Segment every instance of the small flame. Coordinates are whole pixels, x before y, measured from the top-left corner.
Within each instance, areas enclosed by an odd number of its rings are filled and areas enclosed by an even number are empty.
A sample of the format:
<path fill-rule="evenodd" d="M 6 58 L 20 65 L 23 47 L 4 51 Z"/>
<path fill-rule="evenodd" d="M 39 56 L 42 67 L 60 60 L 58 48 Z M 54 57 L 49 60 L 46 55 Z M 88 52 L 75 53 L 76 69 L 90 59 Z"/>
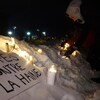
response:
<path fill-rule="evenodd" d="M 67 49 L 71 46 L 70 45 L 69 43 L 65 43 L 64 47 L 61 47 L 62 50 L 69 50 Z"/>
<path fill-rule="evenodd" d="M 27 52 L 26 51 L 22 51 L 20 50 L 18 54 L 20 55 L 18 56 L 24 57 L 29 56 Z"/>
<path fill-rule="evenodd" d="M 40 53 L 42 53 L 42 49 L 38 49 L 38 53 L 42 54 Z"/>
<path fill-rule="evenodd" d="M 62 58 L 66 59 L 70 59 L 68 57 L 64 56 L 62 56 Z"/>
<path fill-rule="evenodd" d="M 62 58 L 66 58 L 66 56 L 62 56 Z"/>
<path fill-rule="evenodd" d="M 77 50 L 75 50 L 72 54 L 72 56 L 77 56 L 75 55 L 79 54 L 81 53 Z"/>
<path fill-rule="evenodd" d="M 33 59 L 32 55 L 31 57 L 30 55 L 30 61 L 34 60 Z"/>
<path fill-rule="evenodd" d="M 33 64 L 34 63 L 33 56 L 29 56 L 31 55 L 27 52 L 26 51 L 22 51 L 19 47 L 17 43 L 16 45 L 16 49 L 15 46 L 15 40 L 12 36 L 9 42 L 9 40 L 0 39 L 1 42 L 0 47 L 1 50 L 8 53 L 12 52 L 16 54 L 25 59 L 27 63 L 29 63 Z"/>
<path fill-rule="evenodd" d="M 33 58 L 34 57 L 30 56 L 29 62 L 33 65 Z"/>
<path fill-rule="evenodd" d="M 18 53 L 19 56 L 24 58 L 27 62 L 28 63 L 34 64 L 33 63 L 33 57 L 29 55 L 26 51 L 21 51 L 21 49 Z"/>
<path fill-rule="evenodd" d="M 57 71 L 55 67 L 55 65 L 52 65 L 49 70 L 51 72 L 55 72 L 56 74 Z"/>

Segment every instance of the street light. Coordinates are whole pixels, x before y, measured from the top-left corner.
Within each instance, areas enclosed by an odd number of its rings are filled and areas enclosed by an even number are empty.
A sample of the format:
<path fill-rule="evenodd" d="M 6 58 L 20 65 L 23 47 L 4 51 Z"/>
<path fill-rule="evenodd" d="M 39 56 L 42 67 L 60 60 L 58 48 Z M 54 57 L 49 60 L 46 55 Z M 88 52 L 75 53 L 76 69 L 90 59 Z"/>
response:
<path fill-rule="evenodd" d="M 25 33 L 29 36 L 32 34 L 29 32 Z"/>
<path fill-rule="evenodd" d="M 11 35 L 13 34 L 12 31 L 8 31 L 8 35 L 12 36 Z"/>
<path fill-rule="evenodd" d="M 26 34 L 28 37 L 28 41 L 32 40 L 31 39 L 31 32 L 27 32 Z"/>
<path fill-rule="evenodd" d="M 46 36 L 46 32 L 42 32 L 43 35 Z"/>

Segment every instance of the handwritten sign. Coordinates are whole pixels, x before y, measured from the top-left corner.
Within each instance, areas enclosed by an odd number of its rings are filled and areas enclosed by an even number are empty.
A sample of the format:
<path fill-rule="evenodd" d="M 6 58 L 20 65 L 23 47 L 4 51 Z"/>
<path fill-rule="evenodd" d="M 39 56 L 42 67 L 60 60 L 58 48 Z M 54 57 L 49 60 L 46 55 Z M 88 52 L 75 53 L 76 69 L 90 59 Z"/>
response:
<path fill-rule="evenodd" d="M 30 64 L 27 64 L 25 60 L 25 59 L 22 58 L 15 54 L 12 54 L 4 53 L 0 51 L 0 99 L 3 100 L 8 100 L 13 97 L 31 87 L 37 84 L 41 81 L 41 75 L 42 77 L 40 70 L 39 70 Z"/>

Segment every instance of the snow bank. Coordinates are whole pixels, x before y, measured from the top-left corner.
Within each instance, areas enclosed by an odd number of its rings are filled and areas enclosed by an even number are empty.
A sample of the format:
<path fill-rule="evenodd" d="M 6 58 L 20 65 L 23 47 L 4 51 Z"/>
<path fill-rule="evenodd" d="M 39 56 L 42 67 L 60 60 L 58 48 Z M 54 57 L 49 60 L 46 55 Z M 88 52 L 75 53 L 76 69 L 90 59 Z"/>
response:
<path fill-rule="evenodd" d="M 28 55 L 32 56 L 33 60 L 33 64 L 45 74 L 45 78 L 44 78 L 43 82 L 36 86 L 31 88 L 15 97 L 11 100 L 32 100 L 40 100 L 41 97 L 41 100 L 90 100 L 90 98 L 94 100 L 99 100 L 100 98 L 100 96 L 98 95 L 100 92 L 100 84 L 98 84 L 92 81 L 91 78 L 96 77 L 96 72 L 92 71 L 91 68 L 91 67 L 87 61 L 83 58 L 81 54 L 76 54 L 78 55 L 74 56 L 71 55 L 69 59 L 64 58 L 63 59 L 61 55 L 59 55 L 59 50 L 57 46 L 53 46 L 51 47 L 43 45 L 36 46 L 33 44 L 34 45 L 30 45 L 23 41 L 19 41 L 15 39 L 15 47 L 11 52 L 17 53 L 18 50 L 26 51 L 28 54 Z M 57 69 L 58 73 L 57 71 L 56 81 L 54 86 L 49 86 L 46 82 L 46 77 L 48 68 L 53 65 L 55 65 Z M 5 43 L 10 41 L 11 43 L 11 39 L 7 37 L 1 36 L 0 37 L 0 42 L 2 39 L 2 46 L 0 46 L 0 49 L 3 51 L 5 48 Z M 40 54 L 38 51 L 40 48 L 42 51 Z M 34 88 L 36 89 L 34 92 Z"/>

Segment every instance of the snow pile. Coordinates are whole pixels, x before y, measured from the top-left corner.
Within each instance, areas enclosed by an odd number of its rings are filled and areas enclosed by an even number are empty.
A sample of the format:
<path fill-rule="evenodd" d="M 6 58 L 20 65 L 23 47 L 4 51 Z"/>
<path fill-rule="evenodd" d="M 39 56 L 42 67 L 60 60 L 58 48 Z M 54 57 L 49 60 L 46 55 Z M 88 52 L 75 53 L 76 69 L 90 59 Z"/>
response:
<path fill-rule="evenodd" d="M 90 94 L 94 95 L 93 94 L 99 86 L 99 84 L 97 84 L 92 81 L 91 82 L 91 78 L 98 76 L 99 75 L 95 74 L 97 73 L 92 71 L 90 66 L 88 62 L 86 62 L 84 58 L 82 58 L 81 54 L 77 54 L 75 57 L 73 56 L 70 57 L 70 59 L 66 59 L 61 57 L 61 55 L 58 55 L 59 50 L 58 52 L 57 48 L 53 48 L 49 47 L 51 48 L 44 46 L 40 46 L 47 55 L 52 61 L 53 62 L 57 64 L 59 72 L 58 70 L 57 83 L 58 84 L 64 88 L 71 88 L 76 90 L 81 93 L 85 95 L 92 95 Z"/>
<path fill-rule="evenodd" d="M 23 41 L 19 41 L 15 39 L 15 49 L 11 51 L 16 53 L 18 49 L 23 50 L 21 51 L 26 51 L 28 54 L 32 56 L 33 60 L 33 64 L 44 73 L 47 75 L 47 71 L 50 66 L 55 65 L 57 69 L 58 70 L 56 79 L 55 86 L 51 87 L 46 84 L 43 84 L 38 87 L 38 86 L 34 88 L 37 88 L 37 91 L 33 91 L 33 88 L 29 89 L 26 93 L 26 94 L 23 93 L 19 95 L 20 99 L 21 100 L 22 100 L 21 95 L 24 97 L 27 93 L 27 98 L 24 98 L 24 100 L 33 100 L 34 97 L 34 100 L 40 100 L 41 97 L 41 100 L 100 100 L 100 95 L 99 97 L 100 89 L 100 85 L 92 81 L 91 78 L 98 76 L 95 72 L 91 70 L 91 67 L 88 62 L 86 62 L 84 58 L 82 58 L 81 54 L 76 54 L 78 55 L 74 56 L 71 55 L 69 59 L 64 58 L 63 59 L 61 55 L 59 55 L 59 50 L 57 46 L 49 47 L 50 46 L 41 45 L 37 46 L 33 45 L 30 45 Z M 2 36 L 0 36 L 0 40 L 4 41 L 3 42 L 3 44 L 7 42 L 8 39 L 10 42 L 10 38 Z M 40 48 L 42 51 L 40 54 L 38 51 Z M 54 97 L 52 93 L 55 93 L 56 97 Z M 19 98 L 15 97 L 18 99 L 11 99 L 14 100 L 18 100 Z M 42 94 L 38 96 L 37 94 L 41 94 L 40 93 Z M 64 92 L 63 96 L 61 93 L 63 93 Z M 44 80 L 43 80 L 44 82 L 46 81 Z M 5 48 L 1 49 L 2 50 Z M 2 48 L 1 46 L 0 48 Z M 60 91 L 60 95 L 59 93 Z"/>

